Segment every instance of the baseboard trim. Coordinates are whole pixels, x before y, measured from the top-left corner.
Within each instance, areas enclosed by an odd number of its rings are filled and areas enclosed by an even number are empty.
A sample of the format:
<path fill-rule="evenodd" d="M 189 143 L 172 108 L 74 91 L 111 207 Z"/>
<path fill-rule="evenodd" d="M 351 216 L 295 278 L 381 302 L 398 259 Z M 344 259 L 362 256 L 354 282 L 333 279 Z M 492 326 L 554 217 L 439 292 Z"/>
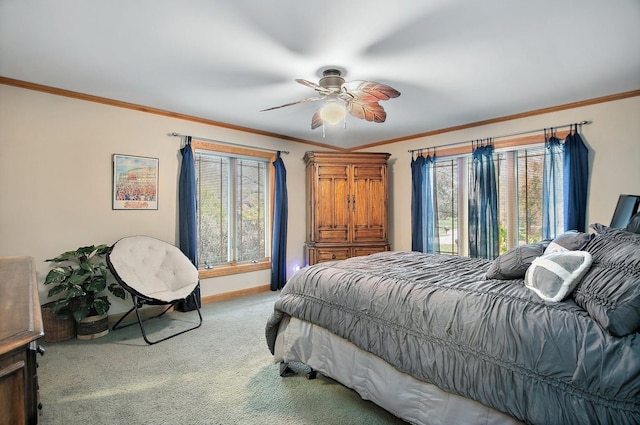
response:
<path fill-rule="evenodd" d="M 250 295 L 266 292 L 270 290 L 270 285 L 263 285 L 254 287 L 212 295 L 205 296 L 201 298 L 201 305 L 209 304 L 238 298 Z M 166 305 L 154 306 L 146 306 L 139 310 L 141 317 L 144 320 L 159 314 L 166 308 Z M 107 316 L 110 326 L 117 322 L 122 317 L 127 313 L 125 312 Z M 134 312 L 130 313 L 131 318 L 125 323 L 134 322 L 137 320 Z"/>
<path fill-rule="evenodd" d="M 168 307 L 165 305 L 153 306 L 148 306 L 138 309 L 141 317 L 143 321 L 151 317 L 159 315 L 163 310 Z M 108 316 L 108 320 L 110 327 L 123 317 L 127 312 L 113 314 Z M 130 311 L 128 319 L 123 322 L 124 325 L 137 322 L 137 319 L 135 311 Z"/>
<path fill-rule="evenodd" d="M 253 295 L 260 293 L 266 292 L 270 290 L 270 285 L 264 285 L 260 286 L 254 287 L 233 291 L 217 294 L 205 296 L 201 298 L 202 305 L 239 298 L 244 296 Z"/>

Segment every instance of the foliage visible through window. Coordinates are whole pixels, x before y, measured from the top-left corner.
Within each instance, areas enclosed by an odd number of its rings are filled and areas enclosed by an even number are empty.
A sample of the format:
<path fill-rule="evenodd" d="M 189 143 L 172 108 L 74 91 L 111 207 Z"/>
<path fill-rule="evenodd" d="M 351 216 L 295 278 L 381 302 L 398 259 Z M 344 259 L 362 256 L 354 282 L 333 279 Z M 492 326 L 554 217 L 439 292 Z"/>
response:
<path fill-rule="evenodd" d="M 458 175 L 457 160 L 442 160 L 436 163 L 438 222 L 440 241 L 440 252 L 450 254 L 459 254 L 457 241 L 458 229 Z"/>
<path fill-rule="evenodd" d="M 535 243 L 543 239 L 542 231 L 543 223 L 543 174 L 545 146 L 537 146 L 529 148 L 506 152 L 498 155 L 499 167 L 499 212 L 500 234 L 500 253 L 519 245 Z M 562 194 L 562 176 L 560 175 L 555 189 L 558 193 Z M 556 202 L 562 203 L 561 196 Z"/>
<path fill-rule="evenodd" d="M 545 148 L 542 144 L 494 153 L 498 173 L 498 192 L 499 202 L 498 209 L 500 232 L 500 253 L 516 246 L 537 242 L 542 239 L 543 203 L 543 169 Z M 440 236 L 440 252 L 460 255 L 466 252 L 467 240 L 459 240 L 458 234 L 467 234 L 460 228 L 469 224 L 459 218 L 467 216 L 461 213 L 468 205 L 459 205 L 459 202 L 469 202 L 460 194 L 467 194 L 468 187 L 459 187 L 459 181 L 463 181 L 468 185 L 467 179 L 459 179 L 460 172 L 470 176 L 471 159 L 467 156 L 437 160 L 436 168 L 437 172 L 438 220 Z M 562 176 L 559 176 L 558 185 L 555 189 L 558 193 L 562 193 Z M 556 200 L 561 207 L 562 198 Z"/>
<path fill-rule="evenodd" d="M 268 160 L 261 158 L 246 158 L 223 153 L 213 153 L 196 149 L 195 155 L 197 198 L 199 267 L 207 269 L 222 264 L 245 262 L 256 262 L 268 258 L 268 192 L 269 185 L 268 174 Z"/>

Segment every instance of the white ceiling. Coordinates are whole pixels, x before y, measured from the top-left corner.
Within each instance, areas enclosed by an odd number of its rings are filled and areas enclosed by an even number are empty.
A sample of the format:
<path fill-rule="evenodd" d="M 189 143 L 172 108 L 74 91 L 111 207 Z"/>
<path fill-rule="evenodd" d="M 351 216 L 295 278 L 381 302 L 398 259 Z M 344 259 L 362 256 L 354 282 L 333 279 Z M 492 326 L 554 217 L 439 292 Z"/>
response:
<path fill-rule="evenodd" d="M 298 0 L 172 0 L 0 0 L 0 76 L 145 106 L 328 145 L 350 148 L 475 122 L 640 89 L 640 0 L 407 0 L 403 1 L 357 0 L 302 1 Z M 400 97 L 380 103 L 388 113 L 386 123 L 372 123 L 348 117 L 346 129 L 339 125 L 311 131 L 310 122 L 318 101 L 265 112 L 260 110 L 316 95 L 315 91 L 293 81 L 297 78 L 318 82 L 321 70 L 332 65 L 346 69 L 346 80 L 371 80 L 390 85 L 402 93 Z"/>

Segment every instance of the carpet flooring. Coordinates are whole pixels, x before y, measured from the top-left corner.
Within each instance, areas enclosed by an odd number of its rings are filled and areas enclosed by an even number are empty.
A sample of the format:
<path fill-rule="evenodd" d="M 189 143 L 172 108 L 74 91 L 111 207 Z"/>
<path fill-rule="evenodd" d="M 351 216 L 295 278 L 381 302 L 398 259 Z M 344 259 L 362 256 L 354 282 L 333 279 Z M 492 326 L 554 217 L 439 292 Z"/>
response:
<path fill-rule="evenodd" d="M 71 340 L 55 343 L 41 343 L 47 352 L 39 360 L 38 374 L 41 400 L 43 407 L 41 419 L 43 425 L 160 424 L 199 424 L 340 425 L 348 424 L 377 425 L 406 423 L 372 403 L 361 399 L 357 393 L 320 374 L 316 380 L 307 380 L 305 365 L 293 364 L 298 376 L 281 378 L 266 344 L 264 330 L 278 293 L 268 292 L 206 305 L 202 309 L 204 320 L 201 328 L 152 346 L 145 344 L 137 325 L 111 332 L 104 337 L 88 341 Z M 197 318 L 195 312 L 183 313 L 176 312 L 147 322 L 149 337 L 155 338 L 193 324 Z"/>

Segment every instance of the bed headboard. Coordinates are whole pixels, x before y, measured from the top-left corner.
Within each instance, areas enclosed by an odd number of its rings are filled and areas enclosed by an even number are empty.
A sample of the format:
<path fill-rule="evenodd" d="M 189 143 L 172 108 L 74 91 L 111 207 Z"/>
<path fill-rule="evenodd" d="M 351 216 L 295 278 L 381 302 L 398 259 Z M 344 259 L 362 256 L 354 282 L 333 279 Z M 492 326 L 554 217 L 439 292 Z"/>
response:
<path fill-rule="evenodd" d="M 611 222 L 610 227 L 615 228 L 625 228 L 634 214 L 638 211 L 640 204 L 640 195 L 636 195 L 620 194 Z"/>

